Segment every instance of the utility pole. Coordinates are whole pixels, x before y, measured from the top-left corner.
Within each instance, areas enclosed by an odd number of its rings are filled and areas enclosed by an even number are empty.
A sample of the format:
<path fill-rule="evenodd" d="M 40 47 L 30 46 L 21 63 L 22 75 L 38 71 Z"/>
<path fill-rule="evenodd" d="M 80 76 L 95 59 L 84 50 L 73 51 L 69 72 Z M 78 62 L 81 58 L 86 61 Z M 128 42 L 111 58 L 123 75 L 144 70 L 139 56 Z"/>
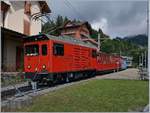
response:
<path fill-rule="evenodd" d="M 148 18 L 147 24 L 148 28 L 147 26 L 148 30 L 147 29 L 148 35 L 147 33 L 148 37 L 150 36 L 149 24 L 150 12 L 149 14 L 150 8 L 150 4 L 149 0 L 148 1 L 148 9 L 147 20 Z M 149 73 L 150 68 L 149 63 L 150 65 L 150 50 L 148 49 L 147 55 L 148 53 L 147 57 L 148 55 L 148 62 L 147 60 L 148 64 L 147 66 L 148 70 L 147 68 L 148 72 Z M 148 40 L 148 48 L 150 48 L 150 39 L 149 37 Z M 149 74 L 149 76 L 150 76 L 150 75 Z"/>
<path fill-rule="evenodd" d="M 120 49 L 120 57 L 122 55 L 122 51 Z"/>
<path fill-rule="evenodd" d="M 142 52 L 142 57 L 141 61 L 142 67 L 143 69 L 143 63 L 144 65 L 143 60 L 143 54 Z"/>
<path fill-rule="evenodd" d="M 101 45 L 100 42 L 101 44 L 100 39 L 100 30 L 99 28 L 98 35 L 98 51 L 100 51 L 100 47 Z"/>
<path fill-rule="evenodd" d="M 141 64 L 141 56 L 139 54 L 139 68 Z"/>
<path fill-rule="evenodd" d="M 145 50 L 145 70 L 147 67 L 147 52 Z"/>

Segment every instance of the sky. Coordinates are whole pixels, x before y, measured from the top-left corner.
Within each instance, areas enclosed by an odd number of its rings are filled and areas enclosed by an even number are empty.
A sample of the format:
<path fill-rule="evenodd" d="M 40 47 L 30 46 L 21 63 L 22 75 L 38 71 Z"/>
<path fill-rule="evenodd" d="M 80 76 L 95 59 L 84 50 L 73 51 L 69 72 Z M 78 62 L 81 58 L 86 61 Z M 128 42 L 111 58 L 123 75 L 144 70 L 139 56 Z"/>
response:
<path fill-rule="evenodd" d="M 143 34 L 147 33 L 147 12 L 148 14 L 147 7 L 147 1 L 145 0 L 97 0 L 49 0 L 48 3 L 52 11 L 51 15 L 51 19 L 56 19 L 57 15 L 66 16 L 70 19 L 75 19 L 83 21 L 88 21 L 94 29 L 98 30 L 100 28 L 102 29 L 104 33 L 110 36 L 111 38 L 120 37 L 130 36 L 139 34 Z"/>

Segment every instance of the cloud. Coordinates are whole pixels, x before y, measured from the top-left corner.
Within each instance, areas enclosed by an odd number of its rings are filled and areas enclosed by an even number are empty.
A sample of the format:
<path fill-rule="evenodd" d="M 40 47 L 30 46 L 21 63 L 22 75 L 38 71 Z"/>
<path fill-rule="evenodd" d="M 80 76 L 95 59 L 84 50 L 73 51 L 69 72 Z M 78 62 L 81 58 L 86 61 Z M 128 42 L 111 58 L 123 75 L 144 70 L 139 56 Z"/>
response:
<path fill-rule="evenodd" d="M 147 3 L 149 2 L 145 1 L 123 0 L 108 0 L 104 1 L 100 0 L 51 0 L 50 2 L 49 0 L 49 5 L 52 11 L 51 18 L 56 18 L 58 14 L 59 15 L 66 16 L 70 18 L 70 19 L 74 19 L 75 18 L 80 20 L 87 21 L 91 24 L 93 28 L 97 29 L 102 26 L 101 30 L 102 28 L 104 32 L 112 37 L 114 37 L 118 36 L 123 37 L 129 35 L 133 35 L 141 33 L 145 33 L 147 30 Z"/>
<path fill-rule="evenodd" d="M 108 29 L 108 22 L 106 18 L 101 18 L 97 21 L 95 21 L 91 23 L 92 28 L 93 28 L 97 30 L 100 28 L 102 29 L 104 33 L 106 33 Z"/>

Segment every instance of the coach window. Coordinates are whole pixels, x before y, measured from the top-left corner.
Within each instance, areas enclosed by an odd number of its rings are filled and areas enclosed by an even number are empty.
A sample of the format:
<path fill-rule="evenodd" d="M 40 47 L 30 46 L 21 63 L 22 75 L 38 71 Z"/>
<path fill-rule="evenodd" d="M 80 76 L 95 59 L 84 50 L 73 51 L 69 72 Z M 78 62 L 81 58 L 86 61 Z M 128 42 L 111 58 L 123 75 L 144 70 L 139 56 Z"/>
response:
<path fill-rule="evenodd" d="M 53 50 L 53 54 L 56 56 L 63 56 L 64 54 L 64 45 L 62 44 L 54 43 Z"/>
<path fill-rule="evenodd" d="M 43 45 L 42 46 L 42 55 L 45 56 L 47 55 L 47 45 L 45 44 Z"/>
<path fill-rule="evenodd" d="M 97 55 L 96 50 L 92 50 L 92 57 L 95 58 L 96 58 Z"/>

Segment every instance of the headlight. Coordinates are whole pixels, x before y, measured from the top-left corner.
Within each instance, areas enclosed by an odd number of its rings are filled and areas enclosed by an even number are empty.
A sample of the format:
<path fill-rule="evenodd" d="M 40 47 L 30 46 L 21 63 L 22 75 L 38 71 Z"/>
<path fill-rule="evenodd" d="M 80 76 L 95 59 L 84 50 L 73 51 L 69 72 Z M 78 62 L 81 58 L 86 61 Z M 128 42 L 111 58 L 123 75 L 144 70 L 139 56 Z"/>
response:
<path fill-rule="evenodd" d="M 44 69 L 47 67 L 44 65 L 41 67 Z"/>
<path fill-rule="evenodd" d="M 36 71 L 39 69 L 36 67 L 35 70 Z"/>
<path fill-rule="evenodd" d="M 29 65 L 26 67 L 29 69 L 32 67 Z"/>

